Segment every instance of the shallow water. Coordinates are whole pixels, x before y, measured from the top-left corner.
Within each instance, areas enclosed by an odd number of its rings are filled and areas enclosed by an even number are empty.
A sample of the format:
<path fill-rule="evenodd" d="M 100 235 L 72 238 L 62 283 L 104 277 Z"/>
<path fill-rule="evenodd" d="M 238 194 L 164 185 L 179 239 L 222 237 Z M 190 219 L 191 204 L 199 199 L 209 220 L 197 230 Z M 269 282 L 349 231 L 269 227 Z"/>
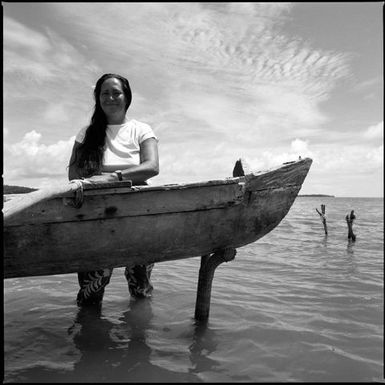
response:
<path fill-rule="evenodd" d="M 278 227 L 257 242 L 238 249 L 235 260 L 221 265 L 216 270 L 212 289 L 210 315 L 208 324 L 196 324 L 193 319 L 200 258 L 155 264 L 152 279 L 155 289 L 151 299 L 136 301 L 129 298 L 122 268 L 116 269 L 107 288 L 101 310 L 79 310 L 76 305 L 77 281 L 75 274 L 4 280 L 4 382 L 179 382 L 350 381 L 383 381 L 383 256 L 383 199 L 298 197 L 290 211 Z M 345 217 L 353 208 L 357 216 L 352 229 L 357 237 L 355 242 L 348 241 Z M 321 220 L 315 210 L 325 203 L 329 235 L 325 236 Z"/>

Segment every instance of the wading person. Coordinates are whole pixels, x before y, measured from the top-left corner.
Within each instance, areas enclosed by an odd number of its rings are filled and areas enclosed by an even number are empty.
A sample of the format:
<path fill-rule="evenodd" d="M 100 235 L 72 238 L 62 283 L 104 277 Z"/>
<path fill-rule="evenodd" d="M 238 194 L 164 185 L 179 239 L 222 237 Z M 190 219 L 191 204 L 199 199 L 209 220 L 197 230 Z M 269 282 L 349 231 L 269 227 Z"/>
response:
<path fill-rule="evenodd" d="M 69 165 L 69 180 L 86 178 L 88 182 L 106 182 L 124 180 L 131 180 L 134 185 L 143 185 L 150 178 L 159 174 L 159 167 L 157 138 L 149 125 L 132 119 L 128 119 L 126 115 L 132 99 L 131 89 L 128 80 L 118 74 L 105 74 L 97 82 L 94 90 L 95 108 L 89 125 L 80 130 L 76 136 Z M 112 273 L 112 268 L 87 272 L 78 272 L 78 278 L 80 289 L 77 296 L 77 305 L 97 304 L 102 301 L 105 287 L 109 283 Z M 153 288 L 150 279 L 153 264 L 145 265 L 127 266 L 124 273 L 127 280 L 129 293 L 135 297 L 150 297 Z"/>

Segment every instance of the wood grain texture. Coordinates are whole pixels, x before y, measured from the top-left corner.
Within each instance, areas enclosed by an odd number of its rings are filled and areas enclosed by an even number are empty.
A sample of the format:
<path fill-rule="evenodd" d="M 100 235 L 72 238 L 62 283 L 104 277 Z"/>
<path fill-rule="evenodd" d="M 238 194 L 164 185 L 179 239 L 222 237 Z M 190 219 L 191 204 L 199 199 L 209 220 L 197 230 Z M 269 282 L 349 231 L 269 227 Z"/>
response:
<path fill-rule="evenodd" d="M 205 255 L 226 248 L 236 248 L 258 240 L 278 225 L 288 212 L 296 197 L 311 165 L 311 159 L 305 159 L 271 171 L 218 181 L 166 186 L 142 187 L 122 192 L 116 191 L 107 195 L 102 188 L 85 198 L 82 208 L 78 209 L 65 204 L 66 196 L 59 197 L 39 203 L 6 222 L 4 226 L 4 278 L 70 273 L 110 267 L 120 267 L 133 264 L 168 261 Z"/>

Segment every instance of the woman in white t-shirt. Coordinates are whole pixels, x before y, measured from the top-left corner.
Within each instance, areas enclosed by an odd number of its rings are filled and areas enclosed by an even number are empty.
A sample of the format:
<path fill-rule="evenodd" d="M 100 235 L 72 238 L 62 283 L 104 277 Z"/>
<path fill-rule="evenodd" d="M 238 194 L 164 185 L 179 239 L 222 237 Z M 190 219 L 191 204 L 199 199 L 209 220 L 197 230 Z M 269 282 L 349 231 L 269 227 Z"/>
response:
<path fill-rule="evenodd" d="M 131 103 L 132 97 L 130 86 L 128 80 L 118 74 L 105 74 L 97 82 L 94 90 L 95 108 L 89 126 L 80 130 L 76 137 L 69 165 L 69 180 L 85 178 L 91 182 L 104 182 L 128 179 L 137 185 L 146 183 L 148 179 L 159 174 L 159 165 L 157 139 L 150 125 L 126 118 L 126 113 Z M 100 304 L 103 298 L 105 286 L 109 283 L 112 272 L 112 268 L 89 272 L 79 272 L 78 277 L 80 288 L 77 298 L 77 302 L 79 306 L 90 304 Z M 150 279 L 153 264 L 148 265 L 126 266 L 125 275 L 128 282 L 128 288 L 131 295 L 138 297 L 149 297 L 153 288 Z"/>

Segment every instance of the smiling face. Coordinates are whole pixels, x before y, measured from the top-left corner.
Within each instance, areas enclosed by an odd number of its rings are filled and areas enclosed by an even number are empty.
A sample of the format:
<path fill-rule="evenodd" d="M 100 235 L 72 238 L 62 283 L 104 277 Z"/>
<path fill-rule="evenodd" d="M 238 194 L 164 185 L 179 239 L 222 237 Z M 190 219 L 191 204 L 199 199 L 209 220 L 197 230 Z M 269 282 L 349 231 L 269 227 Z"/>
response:
<path fill-rule="evenodd" d="M 126 112 L 127 108 L 127 100 L 122 87 L 121 81 L 115 78 L 108 78 L 102 84 L 100 93 L 99 98 L 100 105 L 107 118 L 108 124 L 120 124 L 124 122 Z"/>

